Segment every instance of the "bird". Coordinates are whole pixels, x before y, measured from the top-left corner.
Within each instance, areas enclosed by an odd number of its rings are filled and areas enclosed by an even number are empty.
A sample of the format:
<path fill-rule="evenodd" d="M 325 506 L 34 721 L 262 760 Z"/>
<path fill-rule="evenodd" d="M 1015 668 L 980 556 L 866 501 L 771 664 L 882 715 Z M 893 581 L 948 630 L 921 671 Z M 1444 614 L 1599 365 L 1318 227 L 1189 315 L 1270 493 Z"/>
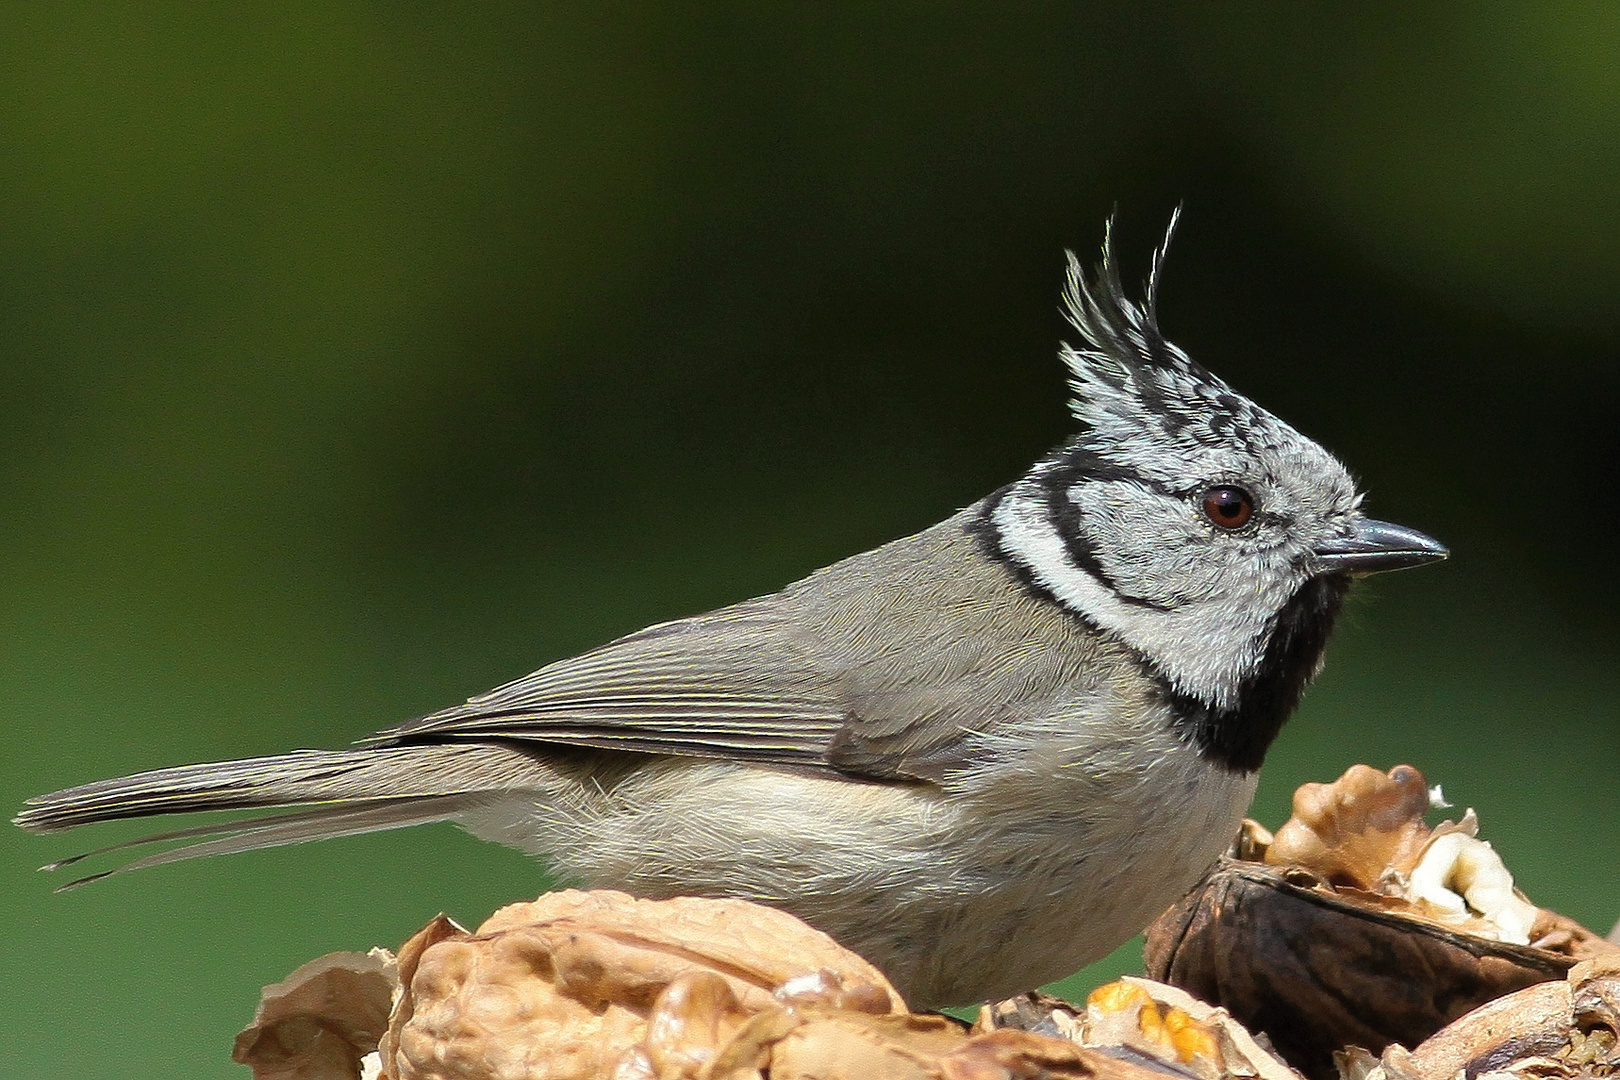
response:
<path fill-rule="evenodd" d="M 13 821 L 43 834 L 108 820 L 197 811 L 278 808 L 278 814 L 210 822 L 87 853 L 91 856 L 150 841 L 190 840 L 120 869 L 442 821 L 544 858 L 554 879 L 646 897 L 739 897 L 787 910 L 873 962 L 914 1007 L 940 1007 L 996 1000 L 1066 976 L 1126 942 L 1195 884 L 1229 846 L 1253 797 L 1265 754 L 1320 667 L 1333 625 L 1355 578 L 1444 559 L 1449 551 L 1425 533 L 1365 516 L 1356 481 L 1331 453 L 1212 374 L 1160 332 L 1157 293 L 1179 209 L 1153 254 L 1141 302 L 1126 295 L 1107 226 L 1100 259 L 1088 272 L 1071 250 L 1061 304 L 1080 341 L 1061 345 L 1077 431 L 1018 478 L 931 527 L 835 563 L 768 595 L 651 626 L 350 746 L 163 768 L 32 797 Z"/>

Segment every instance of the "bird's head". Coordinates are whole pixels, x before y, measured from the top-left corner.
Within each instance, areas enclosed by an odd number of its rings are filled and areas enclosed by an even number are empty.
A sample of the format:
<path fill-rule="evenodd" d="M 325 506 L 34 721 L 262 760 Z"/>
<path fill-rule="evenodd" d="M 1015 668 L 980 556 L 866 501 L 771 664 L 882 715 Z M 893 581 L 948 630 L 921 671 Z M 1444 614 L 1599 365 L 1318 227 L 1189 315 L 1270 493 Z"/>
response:
<path fill-rule="evenodd" d="M 1279 724 L 1318 665 L 1327 634 L 1351 577 L 1443 558 L 1446 549 L 1420 533 L 1365 517 L 1356 483 L 1334 455 L 1212 374 L 1163 337 L 1157 322 L 1157 292 L 1165 248 L 1156 252 L 1143 304 L 1127 299 L 1106 238 L 1101 263 L 1090 278 L 1070 253 L 1065 312 L 1083 340 L 1062 350 L 1073 392 L 1071 410 L 1083 429 L 1002 493 L 990 516 L 1001 553 L 1058 603 L 1138 651 L 1175 694 L 1215 711 L 1241 710 L 1260 684 L 1285 673 L 1294 685 L 1275 722 Z"/>

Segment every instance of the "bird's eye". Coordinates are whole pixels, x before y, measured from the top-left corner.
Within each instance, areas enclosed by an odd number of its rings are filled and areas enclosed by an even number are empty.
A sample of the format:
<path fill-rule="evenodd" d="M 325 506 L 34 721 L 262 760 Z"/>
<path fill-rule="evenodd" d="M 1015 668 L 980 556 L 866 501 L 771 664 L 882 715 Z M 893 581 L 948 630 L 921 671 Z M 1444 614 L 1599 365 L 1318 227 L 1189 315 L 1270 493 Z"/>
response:
<path fill-rule="evenodd" d="M 1234 530 L 1241 528 L 1250 521 L 1254 511 L 1254 503 L 1248 492 L 1241 488 L 1230 485 L 1218 485 L 1210 488 L 1205 492 L 1202 505 L 1203 512 L 1213 524 L 1223 529 Z"/>

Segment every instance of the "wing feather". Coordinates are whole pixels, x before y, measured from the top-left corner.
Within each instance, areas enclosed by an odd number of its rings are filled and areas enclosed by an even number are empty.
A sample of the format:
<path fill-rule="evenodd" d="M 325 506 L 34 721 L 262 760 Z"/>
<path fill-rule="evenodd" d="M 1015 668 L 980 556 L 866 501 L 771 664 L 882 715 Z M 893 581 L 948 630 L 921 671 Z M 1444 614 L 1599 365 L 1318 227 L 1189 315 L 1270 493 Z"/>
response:
<path fill-rule="evenodd" d="M 1133 653 L 1109 645 L 1063 609 L 1030 592 L 1002 563 L 983 557 L 971 526 L 982 510 L 976 505 L 925 531 L 831 565 L 777 593 L 694 617 L 658 624 L 367 740 L 371 744 L 506 740 L 806 765 L 869 778 L 935 780 L 987 753 L 982 735 L 1053 716 L 1106 678 L 1137 676 Z"/>
<path fill-rule="evenodd" d="M 700 616 L 659 624 L 572 658 L 565 659 L 455 706 L 376 734 L 365 742 L 387 744 L 499 738 L 606 749 L 826 765 L 828 747 L 851 717 L 836 679 L 815 661 L 811 644 L 794 620 L 791 607 L 780 595 L 747 602 Z"/>

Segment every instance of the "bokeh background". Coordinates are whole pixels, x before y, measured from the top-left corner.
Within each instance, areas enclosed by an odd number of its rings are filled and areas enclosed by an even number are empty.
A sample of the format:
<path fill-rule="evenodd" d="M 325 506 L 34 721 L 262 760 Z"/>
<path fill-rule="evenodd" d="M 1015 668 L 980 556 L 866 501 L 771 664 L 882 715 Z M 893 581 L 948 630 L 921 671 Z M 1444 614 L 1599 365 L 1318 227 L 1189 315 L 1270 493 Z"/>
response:
<path fill-rule="evenodd" d="M 1445 539 L 1452 562 L 1368 584 L 1343 627 L 1327 672 L 1271 755 L 1255 811 L 1275 827 L 1295 786 L 1358 762 L 1418 764 L 1460 805 L 1473 806 L 1530 896 L 1606 931 L 1620 913 L 1617 397 L 1620 385 L 1620 8 L 1603 1 L 1428 3 L 1347 5 L 298 4 L 6 4 L 0 34 L 0 602 L 3 802 L 93 778 L 172 763 L 344 743 L 642 625 L 770 590 L 824 563 L 929 524 L 1007 480 L 1066 434 L 1057 299 L 1065 246 L 1093 255 L 1113 207 L 1127 279 L 1139 280 L 1172 207 L 1187 207 L 1163 291 L 1165 329 L 1204 363 L 1341 454 L 1367 483 L 1372 511 Z M 543 884 L 535 863 L 441 827 L 166 867 L 57 896 L 36 864 L 139 832 L 140 825 L 49 839 L 0 830 L 0 1072 L 9 1077 L 232 1077 L 228 1046 L 264 985 L 327 949 L 397 943 L 440 909 L 469 924 Z M 1138 963 L 1128 947 L 1070 989 Z"/>

